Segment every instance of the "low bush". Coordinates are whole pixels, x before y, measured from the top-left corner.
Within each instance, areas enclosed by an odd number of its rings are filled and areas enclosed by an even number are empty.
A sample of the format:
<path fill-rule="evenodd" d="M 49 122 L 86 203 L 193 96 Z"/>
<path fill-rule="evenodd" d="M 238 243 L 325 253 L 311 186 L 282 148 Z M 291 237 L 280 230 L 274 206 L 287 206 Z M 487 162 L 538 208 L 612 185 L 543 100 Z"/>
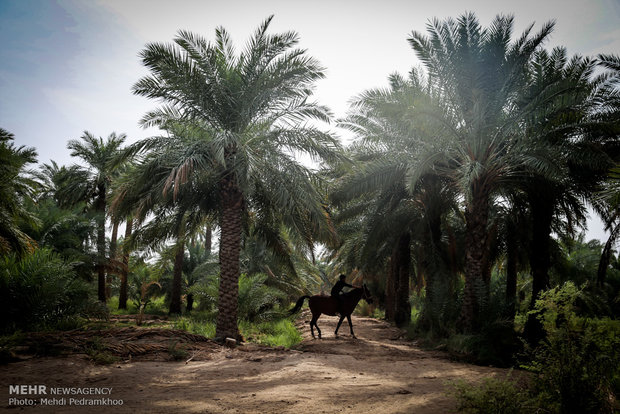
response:
<path fill-rule="evenodd" d="M 535 404 L 534 400 L 528 390 L 524 387 L 517 384 L 509 378 L 503 379 L 486 378 L 480 385 L 473 385 L 463 381 L 458 382 L 453 385 L 453 395 L 457 400 L 457 410 L 463 412 L 473 414 L 522 414 L 534 412 Z"/>
<path fill-rule="evenodd" d="M 56 329 L 64 327 L 73 328 L 79 323 L 77 316 L 87 311 L 89 303 L 92 301 L 91 288 L 86 282 L 76 276 L 72 264 L 68 263 L 58 255 L 47 249 L 40 249 L 20 259 L 13 255 L 0 257 L 0 311 L 3 316 L 0 320 L 0 332 L 12 332 L 18 329 L 26 330 L 43 329 Z"/>
<path fill-rule="evenodd" d="M 543 325 L 547 339 L 537 348 L 531 351 L 532 362 L 523 366 L 535 373 L 534 390 L 539 395 L 540 405 L 553 412 L 568 413 L 610 413 L 620 408 L 616 402 L 620 380 L 620 320 L 586 318 L 577 315 L 575 305 L 582 292 L 570 281 L 562 286 L 543 293 L 537 302 L 534 311 Z"/>

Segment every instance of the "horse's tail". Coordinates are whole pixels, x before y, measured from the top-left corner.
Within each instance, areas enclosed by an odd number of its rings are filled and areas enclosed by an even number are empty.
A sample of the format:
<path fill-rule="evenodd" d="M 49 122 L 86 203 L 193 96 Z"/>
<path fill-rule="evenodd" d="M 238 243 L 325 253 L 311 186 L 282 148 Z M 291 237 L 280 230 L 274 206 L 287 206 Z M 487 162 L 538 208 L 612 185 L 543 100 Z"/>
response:
<path fill-rule="evenodd" d="M 294 308 L 289 311 L 289 312 L 291 315 L 297 312 L 302 306 L 305 299 L 310 298 L 310 296 L 302 296 L 297 302 Z"/>

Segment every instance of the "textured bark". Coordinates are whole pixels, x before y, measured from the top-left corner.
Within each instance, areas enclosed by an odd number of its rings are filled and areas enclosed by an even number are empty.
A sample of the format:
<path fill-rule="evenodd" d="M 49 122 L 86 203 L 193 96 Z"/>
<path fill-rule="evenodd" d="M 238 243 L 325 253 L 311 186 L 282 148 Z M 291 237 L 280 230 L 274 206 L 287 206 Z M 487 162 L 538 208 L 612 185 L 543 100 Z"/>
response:
<path fill-rule="evenodd" d="M 238 296 L 238 284 L 240 273 L 239 261 L 241 245 L 242 228 L 243 196 L 236 183 L 235 177 L 230 174 L 223 178 L 220 187 L 220 200 L 221 204 L 220 223 L 221 234 L 219 251 L 220 271 L 220 280 L 218 304 L 218 313 L 216 327 L 216 337 L 223 340 L 227 337 L 241 339 L 238 329 L 237 322 Z"/>
<path fill-rule="evenodd" d="M 409 303 L 410 271 L 411 262 L 410 245 L 410 234 L 405 232 L 399 239 L 397 247 L 398 253 L 398 286 L 396 292 L 396 306 L 394 320 L 397 326 L 403 326 L 409 323 L 411 319 L 411 308 Z"/>
<path fill-rule="evenodd" d="M 119 301 L 118 309 L 127 309 L 128 289 L 128 277 L 129 249 L 125 244 L 132 234 L 133 218 L 129 217 L 127 220 L 126 225 L 124 240 L 123 253 L 123 258 L 122 260 L 123 264 L 120 276 Z"/>
<path fill-rule="evenodd" d="M 117 242 L 119 222 L 116 220 L 114 220 L 113 223 L 112 235 L 111 235 L 109 251 L 109 258 L 112 263 L 115 261 L 116 257 Z M 107 285 L 106 286 L 106 297 L 108 300 L 111 296 L 111 287 L 112 279 L 114 272 L 108 269 L 106 280 Z"/>
<path fill-rule="evenodd" d="M 207 252 L 211 252 L 212 246 L 212 227 L 209 225 L 208 225 L 205 232 L 205 249 Z"/>
<path fill-rule="evenodd" d="M 441 251 L 441 219 L 439 215 L 434 215 L 428 214 L 427 222 L 428 226 L 424 233 L 424 241 L 422 247 L 422 256 L 421 261 L 426 275 L 426 306 L 427 310 L 432 312 L 435 308 L 436 291 L 435 287 L 438 281 L 436 279 L 442 276 L 439 262 L 442 262 Z"/>
<path fill-rule="evenodd" d="M 105 187 L 99 185 L 98 192 L 99 190 L 99 195 L 95 203 L 95 209 L 97 213 L 97 264 L 96 266 L 98 278 L 98 299 L 105 303 L 106 301 L 106 290 L 105 267 L 106 260 L 105 237 L 105 216 L 106 204 Z"/>
<path fill-rule="evenodd" d="M 478 332 L 481 307 L 488 298 L 488 290 L 490 275 L 490 271 L 488 263 L 488 239 L 487 234 L 488 212 L 488 196 L 482 191 L 474 191 L 473 197 L 465 212 L 466 227 L 465 260 L 465 287 L 461 313 L 459 321 L 460 328 L 465 332 Z"/>
<path fill-rule="evenodd" d="M 178 238 L 177 243 L 173 271 L 173 279 L 170 305 L 169 310 L 169 314 L 182 314 L 181 305 L 182 276 L 182 271 L 184 255 L 184 246 L 185 244 L 183 238 Z"/>
<path fill-rule="evenodd" d="M 396 304 L 396 298 L 398 286 L 398 262 L 397 249 L 396 245 L 393 249 L 389 262 L 388 275 L 386 282 L 385 295 L 385 319 L 388 321 L 395 322 Z"/>
<path fill-rule="evenodd" d="M 529 259 L 532 276 L 532 294 L 529 306 L 530 311 L 534 308 L 536 300 L 539 298 L 541 292 L 549 288 L 550 246 L 551 223 L 553 218 L 554 204 L 553 200 L 546 198 L 539 194 L 535 194 L 530 200 L 532 218 L 533 222 L 531 248 L 529 252 Z M 544 337 L 544 331 L 541 322 L 537 319 L 536 315 L 530 314 L 524 328 L 524 335 L 530 344 L 535 345 Z"/>
<path fill-rule="evenodd" d="M 386 320 L 392 321 L 401 326 L 407 324 L 410 320 L 410 315 L 411 311 L 409 302 L 410 272 L 411 259 L 410 250 L 410 237 L 409 233 L 405 233 L 399 237 L 393 248 L 390 260 L 388 278 L 386 281 L 386 297 L 385 302 Z"/>
<path fill-rule="evenodd" d="M 517 251 L 518 247 L 516 238 L 515 229 L 511 227 L 507 228 L 506 253 L 506 301 L 508 305 L 508 316 L 512 321 L 515 315 L 516 309 L 517 277 Z"/>

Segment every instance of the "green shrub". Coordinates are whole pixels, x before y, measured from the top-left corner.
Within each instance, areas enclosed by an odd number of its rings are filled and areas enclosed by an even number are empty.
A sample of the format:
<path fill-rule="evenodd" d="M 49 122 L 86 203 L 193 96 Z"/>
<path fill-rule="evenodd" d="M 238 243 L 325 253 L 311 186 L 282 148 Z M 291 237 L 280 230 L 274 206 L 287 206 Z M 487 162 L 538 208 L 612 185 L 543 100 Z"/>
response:
<path fill-rule="evenodd" d="M 533 412 L 534 403 L 528 391 L 527 390 L 508 379 L 502 380 L 490 378 L 485 378 L 480 385 L 472 385 L 464 381 L 455 383 L 453 394 L 457 400 L 457 409 L 462 412 L 474 414 L 517 414 Z"/>
<path fill-rule="evenodd" d="M 62 326 L 74 327 L 76 323 L 76 316 L 85 311 L 88 307 L 91 290 L 87 283 L 76 276 L 72 264 L 67 263 L 58 255 L 47 249 L 39 249 L 21 259 L 14 255 L 7 256 L 0 258 L 0 311 L 3 316 L 0 320 L 0 331 L 9 332 L 19 329 L 29 330 L 36 329 L 52 329 Z"/>
<path fill-rule="evenodd" d="M 255 274 L 251 275 L 241 274 L 239 281 L 238 306 L 238 319 L 254 322 L 259 322 L 283 318 L 284 315 L 279 306 L 283 301 L 286 296 L 282 291 L 276 288 L 265 284 L 268 278 L 265 274 Z M 194 285 L 188 290 L 199 302 L 197 309 L 204 312 L 209 312 L 215 316 L 217 305 L 219 278 L 215 277 L 210 277 Z"/>
<path fill-rule="evenodd" d="M 545 341 L 536 349 L 532 351 L 532 362 L 524 367 L 537 374 L 534 383 L 535 389 L 539 395 L 540 405 L 554 412 L 567 413 L 609 413 L 614 411 L 613 403 L 618 395 L 618 380 L 620 376 L 620 320 L 586 318 L 578 316 L 575 311 L 575 304 L 582 293 L 571 281 L 562 286 L 543 293 L 537 303 L 534 311 L 542 323 L 547 336 Z"/>
<path fill-rule="evenodd" d="M 168 351 L 170 355 L 173 360 L 178 361 L 187 359 L 187 358 L 189 354 L 188 354 L 187 350 L 182 347 L 178 346 L 178 341 L 174 341 L 169 345 L 168 350 Z"/>
<path fill-rule="evenodd" d="M 118 357 L 109 352 L 102 341 L 101 337 L 93 337 L 87 344 L 85 347 L 85 351 L 88 356 L 92 359 L 92 361 L 99 365 L 109 365 L 114 363 L 118 361 Z"/>

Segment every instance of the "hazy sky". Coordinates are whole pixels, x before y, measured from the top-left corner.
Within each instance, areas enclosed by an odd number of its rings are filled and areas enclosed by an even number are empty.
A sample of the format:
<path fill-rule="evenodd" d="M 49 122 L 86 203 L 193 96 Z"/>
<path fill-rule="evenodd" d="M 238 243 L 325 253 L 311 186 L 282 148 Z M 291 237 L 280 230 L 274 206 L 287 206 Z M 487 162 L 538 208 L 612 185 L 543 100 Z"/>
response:
<path fill-rule="evenodd" d="M 620 0 L 570 1 L 563 0 L 482 1 L 417 1 L 321 0 L 307 1 L 231 0 L 175 1 L 99 0 L 0 0 L 0 126 L 15 135 L 17 144 L 37 147 L 41 163 L 53 159 L 63 165 L 73 162 L 66 147 L 67 140 L 79 138 L 85 129 L 98 136 L 107 136 L 110 132 L 127 133 L 130 143 L 153 133 L 139 128 L 138 121 L 145 112 L 156 107 L 156 102 L 132 95 L 131 86 L 147 71 L 139 64 L 138 53 L 147 42 L 172 40 L 179 29 L 187 29 L 213 40 L 216 26 L 225 26 L 240 49 L 261 21 L 273 14 L 271 33 L 294 29 L 300 34 L 302 46 L 326 67 L 327 78 L 317 84 L 316 98 L 329 106 L 337 116 L 344 116 L 349 99 L 366 89 L 386 85 L 386 76 L 395 71 L 403 73 L 419 63 L 405 40 L 413 30 L 424 32 L 426 23 L 432 18 L 457 17 L 465 11 L 474 11 L 485 27 L 499 13 L 515 15 L 515 37 L 532 22 L 538 30 L 543 22 L 556 19 L 556 28 L 547 46 L 564 45 L 570 54 L 594 55 L 603 52 L 620 54 Z M 598 224 L 591 224 L 591 234 L 596 237 Z"/>

